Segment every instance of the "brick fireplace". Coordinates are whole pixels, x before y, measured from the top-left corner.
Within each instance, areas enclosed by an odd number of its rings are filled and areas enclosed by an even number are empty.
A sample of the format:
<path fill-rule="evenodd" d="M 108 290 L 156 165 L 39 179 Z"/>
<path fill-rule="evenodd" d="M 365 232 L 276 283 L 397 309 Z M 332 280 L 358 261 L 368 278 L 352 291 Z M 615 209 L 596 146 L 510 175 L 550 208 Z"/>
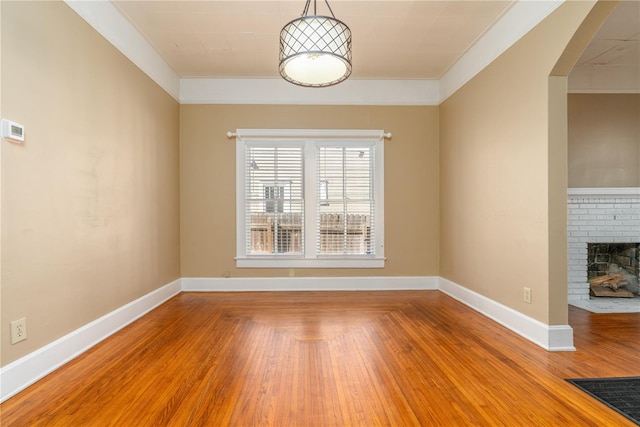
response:
<path fill-rule="evenodd" d="M 626 243 L 640 243 L 640 188 L 601 188 L 595 189 L 575 188 L 568 191 L 568 300 L 570 304 L 583 307 L 591 302 L 593 298 L 589 296 L 588 267 L 589 244 L 598 243 L 609 244 Z M 619 298 L 626 301 L 612 301 L 610 305 L 621 304 L 637 304 L 640 309 L 640 301 L 637 297 L 630 300 L 626 298 Z M 616 312 L 615 308 L 604 311 Z M 617 298 L 610 299 L 606 300 L 617 300 Z"/>

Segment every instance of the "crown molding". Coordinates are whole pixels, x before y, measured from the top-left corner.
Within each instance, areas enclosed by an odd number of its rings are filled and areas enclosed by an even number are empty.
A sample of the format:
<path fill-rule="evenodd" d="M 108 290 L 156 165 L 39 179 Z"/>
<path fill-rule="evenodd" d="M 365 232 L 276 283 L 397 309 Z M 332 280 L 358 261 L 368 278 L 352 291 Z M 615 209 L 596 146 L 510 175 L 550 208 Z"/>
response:
<path fill-rule="evenodd" d="M 179 100 L 179 78 L 167 63 L 147 41 L 116 8 L 110 1 L 102 0 L 91 1 L 81 0 L 64 0 L 64 2 L 109 42 L 176 100 Z"/>
<path fill-rule="evenodd" d="M 636 89 L 635 88 L 623 89 L 593 89 L 587 88 L 583 89 L 577 88 L 579 89 L 568 89 L 567 93 L 572 94 L 606 94 L 610 95 L 617 94 L 640 94 L 640 88 Z"/>
<path fill-rule="evenodd" d="M 438 105 L 439 84 L 437 80 L 377 80 L 349 79 L 336 86 L 321 88 L 306 88 L 291 84 L 280 78 L 261 79 L 221 78 L 182 78 L 180 82 L 180 103 L 185 104 L 278 104 L 323 105 Z"/>
<path fill-rule="evenodd" d="M 565 0 L 517 0 L 457 61 L 439 80 L 372 80 L 352 78 L 336 86 L 324 88 L 304 88 L 292 85 L 279 78 L 179 78 L 159 54 L 117 9 L 109 0 L 84 1 L 80 0 L 63 0 L 71 8 L 175 99 L 184 104 L 291 104 L 338 105 L 438 105 L 470 80 L 558 7 Z"/>
<path fill-rule="evenodd" d="M 568 78 L 568 93 L 602 93 L 613 94 L 617 93 L 628 94 L 635 94 L 640 93 L 640 68 L 633 66 L 577 66 L 571 72 Z"/>
<path fill-rule="evenodd" d="M 445 100 L 484 69 L 560 6 L 565 0 L 534 1 L 528 0 L 517 0 L 454 64 L 440 79 L 440 103 Z"/>

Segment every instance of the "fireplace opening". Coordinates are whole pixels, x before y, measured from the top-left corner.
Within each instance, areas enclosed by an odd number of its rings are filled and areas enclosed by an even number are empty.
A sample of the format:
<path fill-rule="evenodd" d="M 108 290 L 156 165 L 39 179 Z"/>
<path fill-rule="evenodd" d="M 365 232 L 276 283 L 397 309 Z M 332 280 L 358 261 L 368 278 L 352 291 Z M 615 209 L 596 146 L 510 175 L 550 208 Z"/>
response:
<path fill-rule="evenodd" d="M 588 255 L 588 267 L 587 271 L 590 288 L 590 295 L 597 297 L 616 297 L 631 298 L 639 296 L 640 262 L 640 243 L 587 243 Z"/>

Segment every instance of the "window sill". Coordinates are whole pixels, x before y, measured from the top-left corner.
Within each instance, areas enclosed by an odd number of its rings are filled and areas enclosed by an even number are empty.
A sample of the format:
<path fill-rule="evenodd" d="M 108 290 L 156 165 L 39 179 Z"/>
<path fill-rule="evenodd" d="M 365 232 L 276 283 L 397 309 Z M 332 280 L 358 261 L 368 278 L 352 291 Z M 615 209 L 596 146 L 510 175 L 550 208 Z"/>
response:
<path fill-rule="evenodd" d="M 239 268 L 384 268 L 386 258 L 364 257 L 340 257 L 312 258 L 280 257 L 259 256 L 259 257 L 236 258 L 236 266 Z"/>

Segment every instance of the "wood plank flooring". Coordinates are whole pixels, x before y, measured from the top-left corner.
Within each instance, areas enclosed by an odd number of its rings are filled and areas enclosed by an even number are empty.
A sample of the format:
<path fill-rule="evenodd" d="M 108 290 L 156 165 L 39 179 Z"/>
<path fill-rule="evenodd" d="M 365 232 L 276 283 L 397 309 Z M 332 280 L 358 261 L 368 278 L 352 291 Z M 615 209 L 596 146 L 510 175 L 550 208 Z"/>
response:
<path fill-rule="evenodd" d="M 640 375 L 640 314 L 594 314 L 575 308 L 569 308 L 577 352 L 548 352 L 436 290 L 381 292 L 182 293 L 0 406 L 1 426 L 470 426 L 634 426 L 630 421 L 566 382 L 564 378 Z"/>

